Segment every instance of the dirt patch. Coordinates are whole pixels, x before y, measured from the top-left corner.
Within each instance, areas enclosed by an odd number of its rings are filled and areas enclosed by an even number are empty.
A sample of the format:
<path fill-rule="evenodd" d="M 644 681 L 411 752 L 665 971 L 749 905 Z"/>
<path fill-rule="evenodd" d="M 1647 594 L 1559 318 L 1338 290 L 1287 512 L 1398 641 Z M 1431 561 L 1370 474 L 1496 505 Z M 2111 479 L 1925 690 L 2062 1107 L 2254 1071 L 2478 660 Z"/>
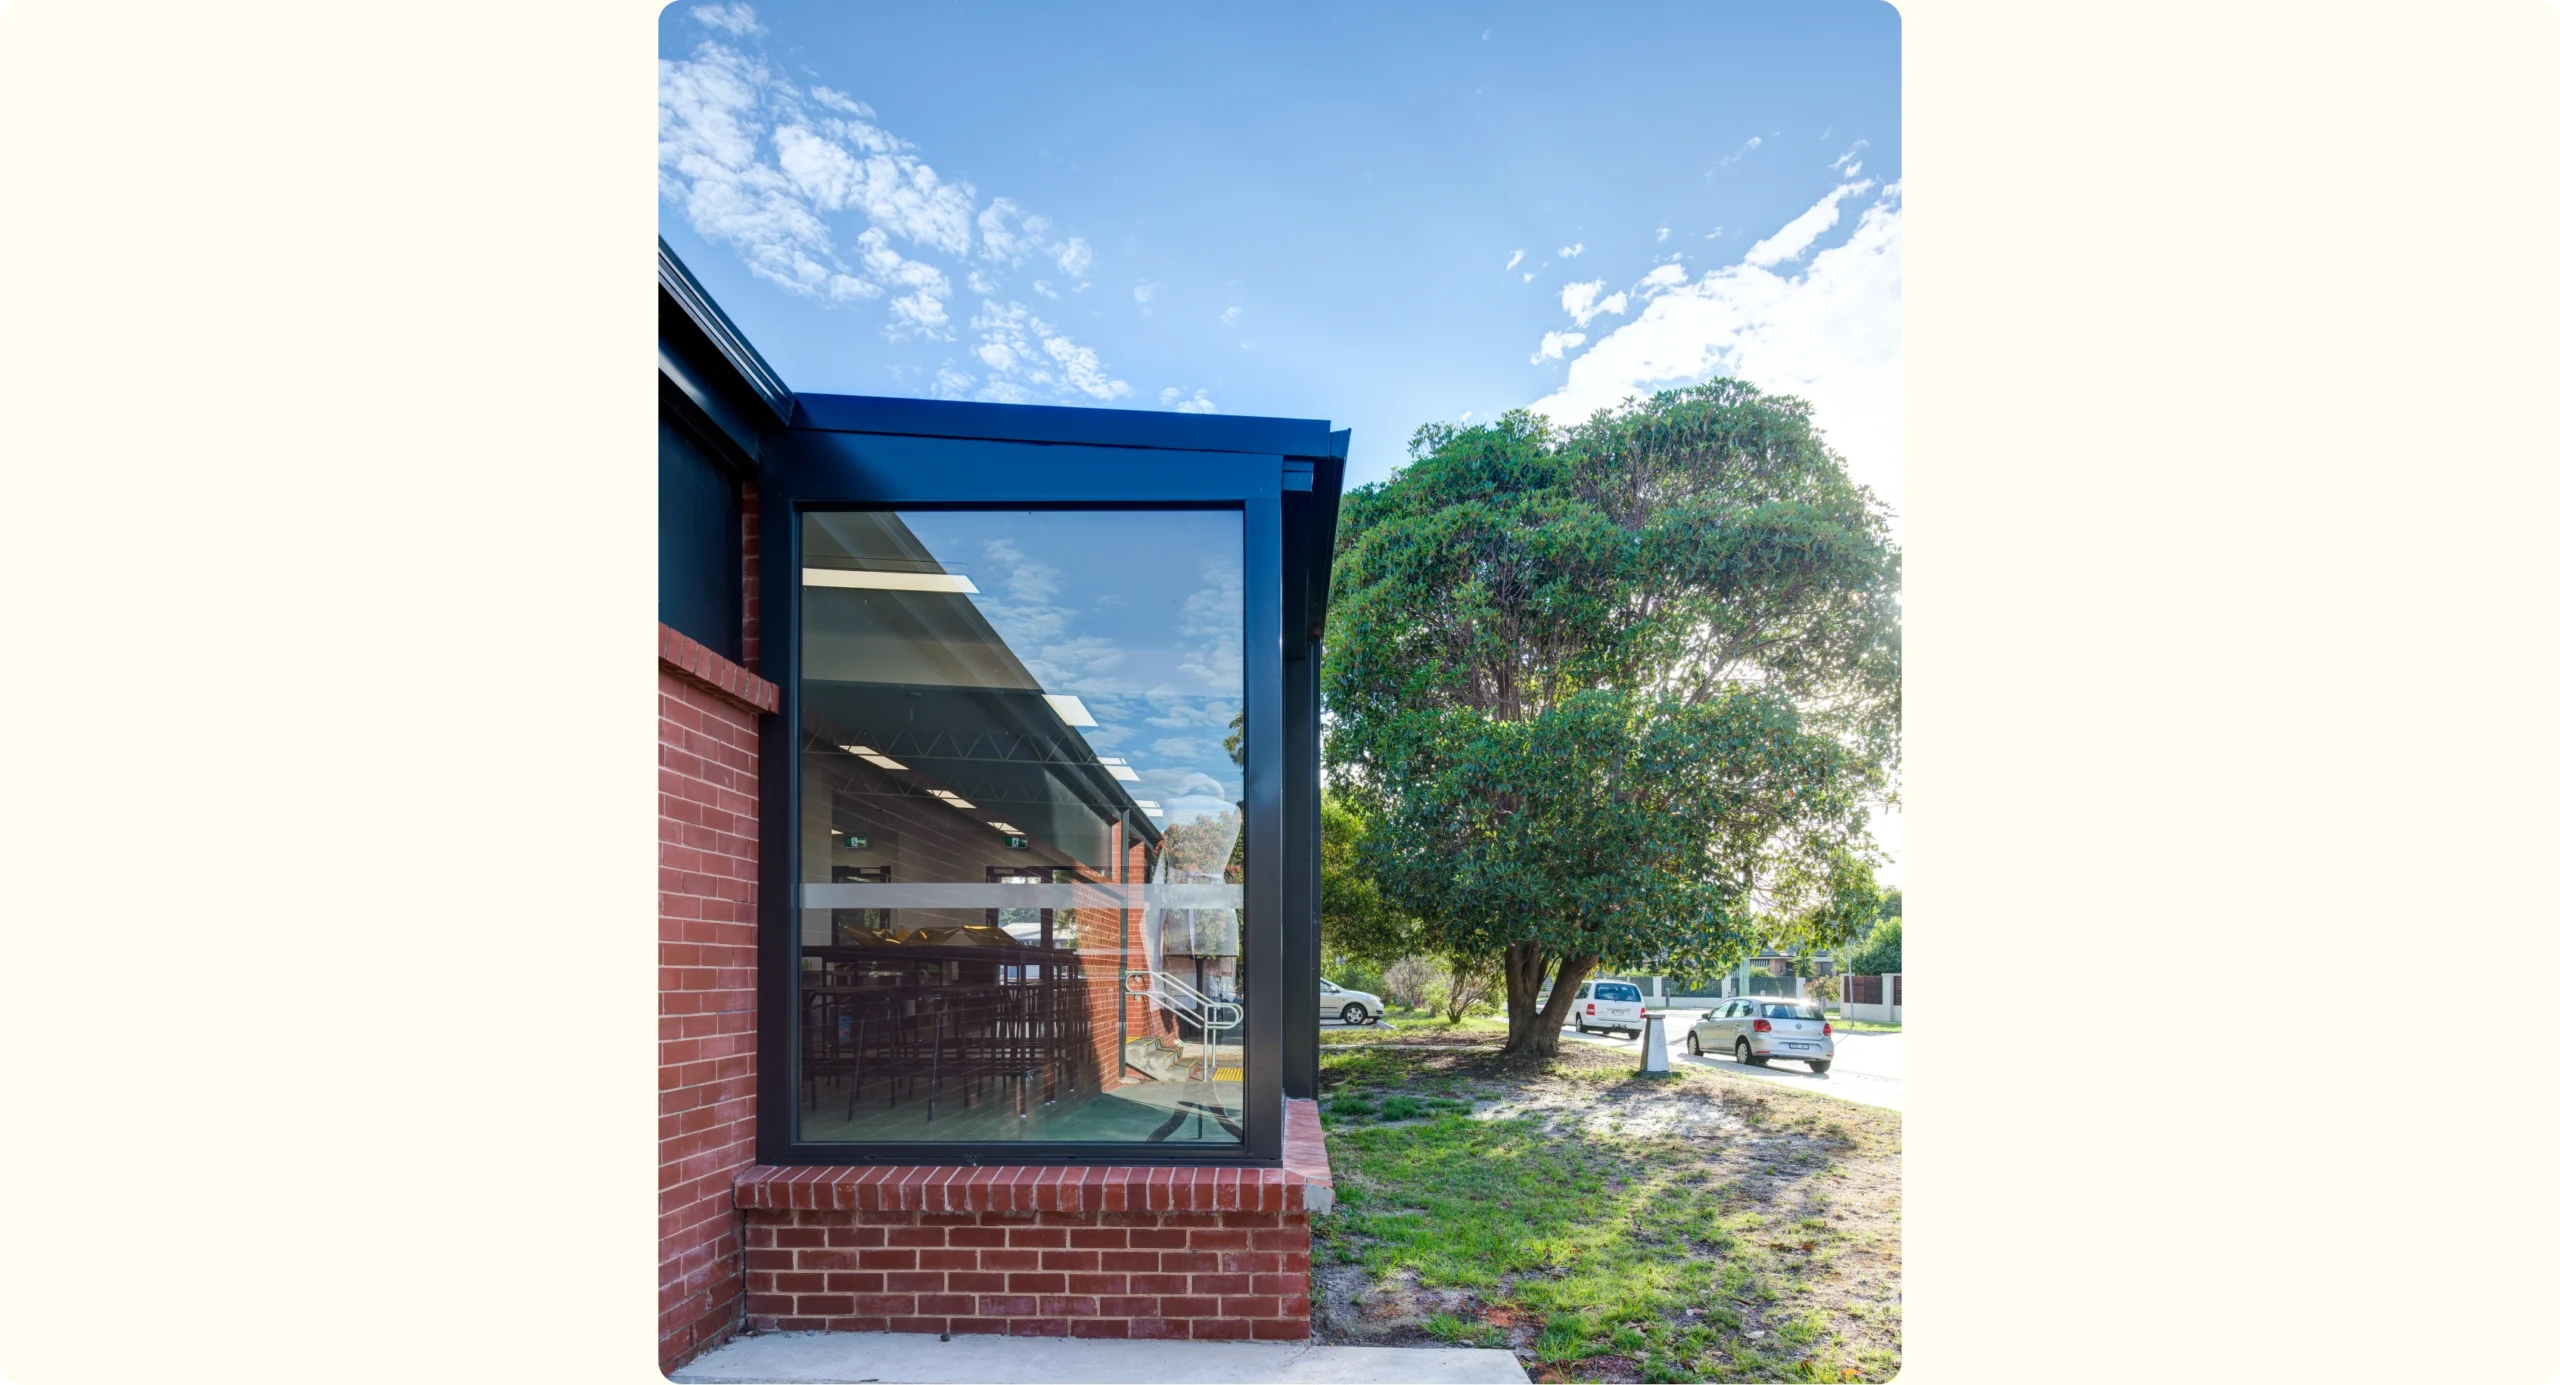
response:
<path fill-rule="evenodd" d="M 1342 1092 L 1353 1111 L 1327 1117 L 1337 1175 L 1356 1207 L 1318 1240 L 1316 1335 L 1321 1342 L 1509 1347 L 1538 1380 L 1880 1380 L 1900 1369 L 1900 1114 L 1710 1072 L 1640 1077 L 1625 1054 L 1573 1046 L 1550 1061 L 1507 1059 L 1491 1046 L 1442 1043 L 1356 1056 L 1330 1051 L 1323 1090 Z M 1380 1120 L 1397 1096 L 1443 1103 L 1444 1117 Z M 1515 1163 L 1544 1170 L 1537 1179 L 1490 1174 Z"/>

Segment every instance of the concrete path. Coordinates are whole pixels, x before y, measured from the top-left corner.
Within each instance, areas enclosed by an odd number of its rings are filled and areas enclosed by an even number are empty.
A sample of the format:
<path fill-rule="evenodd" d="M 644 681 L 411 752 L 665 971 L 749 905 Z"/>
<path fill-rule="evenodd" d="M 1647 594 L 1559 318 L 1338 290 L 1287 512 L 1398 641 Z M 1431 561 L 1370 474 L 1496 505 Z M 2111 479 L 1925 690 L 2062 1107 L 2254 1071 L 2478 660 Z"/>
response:
<path fill-rule="evenodd" d="M 1781 1059 L 1761 1068 L 1736 1062 L 1728 1053 L 1711 1053 L 1699 1058 L 1686 1053 L 1685 1037 L 1701 1010 L 1670 1010 L 1665 1012 L 1666 1035 L 1674 1062 L 1710 1067 L 1723 1072 L 1856 1102 L 1902 1110 L 1902 1036 L 1898 1033 L 1835 1033 L 1835 1061 L 1828 1074 L 1814 1074 L 1802 1064 Z M 1635 1057 L 1637 1041 L 1600 1034 L 1581 1035 L 1568 1023 L 1563 1032 L 1564 1039 L 1622 1050 Z"/>
<path fill-rule="evenodd" d="M 1007 1385 L 1017 1381 L 1050 1385 L 1114 1385 L 1121 1382 L 1198 1382 L 1202 1385 L 1263 1385 L 1277 1382 L 1364 1385 L 1524 1385 L 1530 1379 L 1515 1356 L 1503 1350 L 1323 1346 L 1295 1343 L 1094 1340 L 956 1335 L 947 1341 L 925 1334 L 793 1332 L 741 1337 L 706 1354 L 670 1377 L 674 1382 L 834 1382 L 891 1385 Z"/>

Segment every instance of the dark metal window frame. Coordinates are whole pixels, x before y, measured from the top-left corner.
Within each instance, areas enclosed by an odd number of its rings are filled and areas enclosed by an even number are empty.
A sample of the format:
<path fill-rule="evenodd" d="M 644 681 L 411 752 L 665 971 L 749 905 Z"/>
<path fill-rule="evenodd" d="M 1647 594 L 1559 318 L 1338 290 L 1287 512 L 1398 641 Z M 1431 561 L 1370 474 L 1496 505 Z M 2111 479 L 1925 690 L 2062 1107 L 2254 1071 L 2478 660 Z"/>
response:
<path fill-rule="evenodd" d="M 1217 450 L 1227 441 L 1246 449 L 1273 439 L 1275 420 L 1217 420 L 1242 427 L 1203 430 L 1200 421 L 1105 411 L 800 395 L 790 429 L 764 450 L 759 475 L 764 673 L 781 691 L 780 713 L 767 720 L 760 765 L 762 866 L 759 895 L 759 1159 L 768 1164 L 930 1164 L 1275 1165 L 1282 1155 L 1285 992 L 1284 953 L 1312 961 L 1312 941 L 1284 937 L 1284 880 L 1311 842 L 1284 856 L 1290 752 L 1283 644 L 1285 619 L 1307 608 L 1286 598 L 1283 491 L 1309 491 L 1307 461 L 1280 451 Z M 798 953 L 802 515 L 827 510 L 1143 510 L 1240 510 L 1243 530 L 1245 682 L 1244 1141 L 1201 1149 L 1133 1142 L 804 1142 L 798 1137 Z M 1324 446 L 1341 447 L 1317 425 L 1301 425 Z M 1312 899 L 1292 900 L 1312 917 Z"/>

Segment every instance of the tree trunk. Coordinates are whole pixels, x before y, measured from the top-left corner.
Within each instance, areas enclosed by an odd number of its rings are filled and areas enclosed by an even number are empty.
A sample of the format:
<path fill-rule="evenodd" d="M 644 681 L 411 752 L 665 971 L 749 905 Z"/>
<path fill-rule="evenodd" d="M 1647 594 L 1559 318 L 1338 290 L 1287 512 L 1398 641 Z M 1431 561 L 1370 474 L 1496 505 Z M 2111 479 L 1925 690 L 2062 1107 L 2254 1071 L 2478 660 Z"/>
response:
<path fill-rule="evenodd" d="M 1542 1010 L 1535 1005 L 1537 990 L 1544 981 L 1545 960 L 1534 945 L 1516 945 L 1506 953 L 1506 982 L 1519 980 L 1510 968 L 1516 965 L 1527 973 L 1526 984 L 1514 984 L 1509 994 L 1509 1033 L 1503 1052 L 1538 1057 L 1553 1057 L 1559 1052 L 1561 1028 L 1573 1008 L 1575 992 L 1596 967 L 1596 957 L 1571 956 L 1560 959 L 1547 1004 Z M 1511 955 L 1525 953 L 1525 960 Z"/>

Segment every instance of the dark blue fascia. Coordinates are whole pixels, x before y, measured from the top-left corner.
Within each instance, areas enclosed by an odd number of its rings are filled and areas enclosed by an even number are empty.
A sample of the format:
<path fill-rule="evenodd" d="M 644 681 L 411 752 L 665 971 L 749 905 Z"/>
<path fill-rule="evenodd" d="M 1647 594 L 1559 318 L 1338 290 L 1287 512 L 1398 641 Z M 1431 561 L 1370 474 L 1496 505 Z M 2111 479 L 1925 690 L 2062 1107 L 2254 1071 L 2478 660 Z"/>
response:
<path fill-rule="evenodd" d="M 897 434 L 916 436 L 1301 457 L 1341 457 L 1349 436 L 1317 420 L 804 393 L 797 396 L 791 423 L 795 430 Z"/>

